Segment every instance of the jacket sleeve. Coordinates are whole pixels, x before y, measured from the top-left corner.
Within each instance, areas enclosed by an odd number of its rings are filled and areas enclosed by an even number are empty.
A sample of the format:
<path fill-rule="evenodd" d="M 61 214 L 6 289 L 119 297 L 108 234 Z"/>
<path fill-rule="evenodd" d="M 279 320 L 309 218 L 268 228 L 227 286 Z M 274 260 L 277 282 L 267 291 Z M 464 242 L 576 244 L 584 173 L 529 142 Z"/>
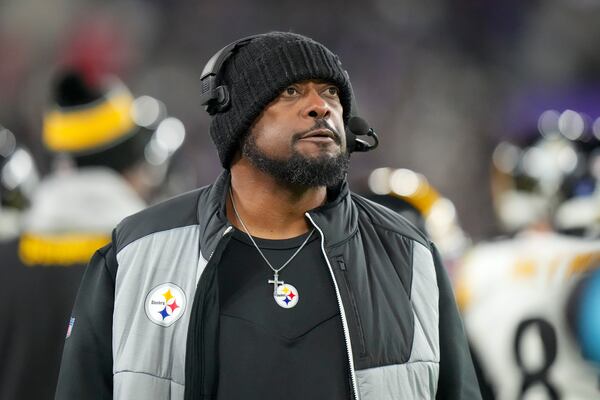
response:
<path fill-rule="evenodd" d="M 115 280 L 117 264 L 113 246 L 109 244 L 95 253 L 87 268 L 78 292 L 65 342 L 56 394 L 56 400 L 89 399 L 112 399 L 112 318 L 113 312 Z"/>
<path fill-rule="evenodd" d="M 458 310 L 451 285 L 437 249 L 433 246 L 436 274 L 439 290 L 439 329 L 440 351 L 440 370 L 436 400 L 452 400 L 456 399 L 467 400 L 481 400 L 480 391 L 463 325 Z"/>

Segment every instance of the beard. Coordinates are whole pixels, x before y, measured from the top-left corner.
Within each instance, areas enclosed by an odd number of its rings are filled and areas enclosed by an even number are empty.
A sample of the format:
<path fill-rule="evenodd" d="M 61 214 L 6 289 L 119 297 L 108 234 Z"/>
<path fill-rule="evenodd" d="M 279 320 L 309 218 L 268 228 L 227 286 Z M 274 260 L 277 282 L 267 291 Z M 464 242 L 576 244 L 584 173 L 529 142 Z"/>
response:
<path fill-rule="evenodd" d="M 349 164 L 349 156 L 347 152 L 341 152 L 336 156 L 325 154 L 314 157 L 305 156 L 298 152 L 294 147 L 294 143 L 301 138 L 299 133 L 293 136 L 291 148 L 292 153 L 290 157 L 286 159 L 281 159 L 275 158 L 265 153 L 257 144 L 255 140 L 254 134 L 250 133 L 243 142 L 242 147 L 242 155 L 246 157 L 256 168 L 270 175 L 282 184 L 289 185 L 311 187 L 333 187 L 343 180 L 347 172 Z"/>

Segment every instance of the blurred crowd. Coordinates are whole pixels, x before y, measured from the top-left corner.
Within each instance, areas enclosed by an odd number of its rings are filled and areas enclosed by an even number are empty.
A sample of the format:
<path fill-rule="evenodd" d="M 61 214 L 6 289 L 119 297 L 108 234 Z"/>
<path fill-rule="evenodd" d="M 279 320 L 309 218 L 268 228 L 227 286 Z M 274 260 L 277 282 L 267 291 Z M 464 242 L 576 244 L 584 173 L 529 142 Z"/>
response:
<path fill-rule="evenodd" d="M 466 228 L 477 240 L 497 233 L 490 197 L 484 185 L 488 177 L 488 162 L 496 138 L 508 132 L 506 113 L 515 98 L 526 92 L 548 88 L 588 85 L 595 80 L 600 62 L 593 38 L 598 37 L 599 2 L 592 0 L 557 0 L 548 2 L 492 1 L 435 1 L 400 0 L 306 2 L 301 4 L 271 0 L 173 3 L 145 0 L 100 2 L 91 0 L 0 1 L 0 123 L 12 130 L 34 153 L 42 171 L 49 169 L 49 160 L 40 143 L 41 113 L 49 97 L 50 79 L 59 64 L 75 64 L 94 77 L 109 72 L 120 76 L 137 95 L 149 95 L 164 102 L 192 133 L 174 166 L 173 193 L 210 183 L 219 174 L 218 162 L 207 134 L 209 118 L 198 110 L 198 77 L 206 60 L 225 43 L 250 34 L 272 30 L 292 30 L 314 38 L 335 49 L 349 70 L 361 113 L 386 141 L 377 154 L 353 159 L 351 178 L 354 188 L 364 185 L 370 170 L 382 166 L 401 166 L 421 172 L 453 200 Z"/>
<path fill-rule="evenodd" d="M 222 168 L 208 136 L 208 118 L 199 105 L 199 74 L 208 57 L 234 38 L 272 30 L 290 30 L 316 38 L 338 53 L 349 71 L 361 113 L 379 133 L 382 144 L 375 152 L 353 156 L 349 178 L 352 189 L 403 214 L 437 243 L 451 276 L 486 399 L 600 399 L 600 107 L 600 56 L 595 38 L 600 37 L 600 1 L 590 0 L 561 0 L 529 2 L 387 0 L 290 4 L 267 0 L 175 3 L 145 0 L 111 2 L 56 0 L 41 2 L 0 0 L 0 275 L 4 287 L 2 319 L 11 323 L 1 328 L 0 398 L 50 398 L 79 280 L 93 251 L 110 240 L 110 231 L 120 219 L 152 203 L 211 182 Z M 33 388 L 19 371 L 26 371 L 48 378 Z"/>

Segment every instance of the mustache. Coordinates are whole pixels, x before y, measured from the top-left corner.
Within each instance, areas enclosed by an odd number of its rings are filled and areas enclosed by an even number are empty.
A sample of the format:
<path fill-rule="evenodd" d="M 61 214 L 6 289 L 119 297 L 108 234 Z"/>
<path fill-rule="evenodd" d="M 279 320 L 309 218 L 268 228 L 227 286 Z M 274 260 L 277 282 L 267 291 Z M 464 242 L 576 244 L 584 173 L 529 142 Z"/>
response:
<path fill-rule="evenodd" d="M 334 127 L 330 126 L 328 122 L 324 119 L 317 119 L 312 127 L 304 131 L 296 133 L 291 137 L 294 143 L 299 140 L 307 134 L 312 131 L 319 129 L 327 129 L 331 131 L 334 135 L 333 140 L 339 145 L 341 145 L 341 138 L 339 133 Z"/>

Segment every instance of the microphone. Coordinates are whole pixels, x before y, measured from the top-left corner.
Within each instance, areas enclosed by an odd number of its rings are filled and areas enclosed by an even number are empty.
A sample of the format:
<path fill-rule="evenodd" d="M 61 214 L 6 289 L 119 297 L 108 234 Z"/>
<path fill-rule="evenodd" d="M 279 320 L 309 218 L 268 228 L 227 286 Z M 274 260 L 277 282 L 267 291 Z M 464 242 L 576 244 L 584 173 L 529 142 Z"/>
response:
<path fill-rule="evenodd" d="M 379 143 L 379 139 L 377 135 L 365 120 L 355 116 L 350 118 L 347 127 L 347 147 L 349 153 L 356 152 L 367 152 L 376 148 Z M 357 136 L 370 136 L 373 140 L 372 144 L 362 139 L 357 138 Z"/>

